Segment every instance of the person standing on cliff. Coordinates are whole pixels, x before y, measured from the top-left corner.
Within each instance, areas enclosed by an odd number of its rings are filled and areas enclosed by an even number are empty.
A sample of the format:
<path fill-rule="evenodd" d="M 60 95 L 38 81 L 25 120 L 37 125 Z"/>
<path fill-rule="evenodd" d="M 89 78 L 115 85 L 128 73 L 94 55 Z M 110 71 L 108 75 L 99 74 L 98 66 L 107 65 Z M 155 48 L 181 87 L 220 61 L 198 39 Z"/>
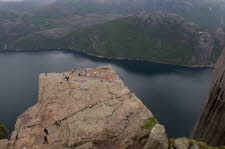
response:
<path fill-rule="evenodd" d="M 47 136 L 48 134 L 48 129 L 46 128 L 45 127 L 44 131 Z"/>
<path fill-rule="evenodd" d="M 66 81 L 69 81 L 69 77 L 67 76 L 65 76 Z"/>
<path fill-rule="evenodd" d="M 44 144 L 48 144 L 48 140 L 47 136 L 44 136 Z"/>
<path fill-rule="evenodd" d="M 94 76 L 96 77 L 97 72 L 94 72 Z"/>
<path fill-rule="evenodd" d="M 74 73 L 74 69 L 72 67 L 71 72 L 72 75 Z"/>
<path fill-rule="evenodd" d="M 60 127 L 61 125 L 60 126 L 60 121 L 58 119 L 55 123 L 56 127 Z"/>
<path fill-rule="evenodd" d="M 88 86 L 86 85 L 84 85 L 82 89 L 81 87 L 81 90 L 88 90 Z"/>

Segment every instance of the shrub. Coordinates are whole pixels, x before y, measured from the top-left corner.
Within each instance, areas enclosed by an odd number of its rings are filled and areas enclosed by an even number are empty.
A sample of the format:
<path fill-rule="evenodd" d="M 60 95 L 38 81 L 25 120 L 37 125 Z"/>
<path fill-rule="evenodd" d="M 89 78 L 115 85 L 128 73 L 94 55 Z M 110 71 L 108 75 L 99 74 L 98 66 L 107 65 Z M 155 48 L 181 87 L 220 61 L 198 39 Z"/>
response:
<path fill-rule="evenodd" d="M 8 139 L 9 135 L 8 137 L 8 131 L 6 127 L 1 123 L 0 124 L 0 139 Z"/>

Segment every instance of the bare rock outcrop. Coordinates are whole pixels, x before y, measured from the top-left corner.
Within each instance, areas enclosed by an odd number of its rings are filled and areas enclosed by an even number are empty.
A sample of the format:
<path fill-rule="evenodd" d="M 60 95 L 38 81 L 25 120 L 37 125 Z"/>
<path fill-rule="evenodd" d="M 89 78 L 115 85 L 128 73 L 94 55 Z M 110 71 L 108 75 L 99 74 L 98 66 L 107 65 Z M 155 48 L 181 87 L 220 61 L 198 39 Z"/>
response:
<path fill-rule="evenodd" d="M 210 145 L 215 146 L 225 145 L 225 93 L 225 50 L 224 50 L 215 67 L 214 75 L 212 83 L 212 87 L 209 94 L 208 99 L 203 112 L 197 125 L 194 131 L 193 138 L 197 140 L 202 141 Z"/>
<path fill-rule="evenodd" d="M 176 149 L 188 149 L 189 145 L 189 143 L 187 139 L 180 138 L 182 139 L 176 139 L 174 145 Z"/>
<path fill-rule="evenodd" d="M 7 149 L 8 145 L 8 140 L 6 139 L 2 139 L 4 140 L 0 140 L 0 149 Z"/>
<path fill-rule="evenodd" d="M 168 139 L 166 135 L 164 126 L 157 124 L 152 128 L 149 138 L 148 139 L 148 140 L 143 149 L 168 149 Z"/>
<path fill-rule="evenodd" d="M 77 70 L 73 73 L 68 72 L 64 73 L 55 73 L 41 74 L 39 81 L 39 95 L 37 104 L 30 108 L 18 117 L 15 127 L 15 131 L 13 132 L 10 140 L 7 149 L 82 149 L 142 149 L 146 143 L 144 139 L 148 138 L 151 130 L 143 127 L 148 119 L 154 116 L 152 114 L 142 103 L 123 83 L 112 69 L 111 67 L 97 67 L 99 68 Z M 158 137 L 165 131 L 163 127 L 157 126 L 152 131 L 157 128 L 157 132 L 160 132 Z M 44 136 L 47 136 L 48 144 L 44 144 Z M 48 135 L 43 131 L 46 127 L 48 131 Z M 65 75 L 69 77 L 68 82 L 65 78 Z M 107 75 L 109 78 L 105 79 Z M 153 133 L 157 135 L 159 133 Z"/>

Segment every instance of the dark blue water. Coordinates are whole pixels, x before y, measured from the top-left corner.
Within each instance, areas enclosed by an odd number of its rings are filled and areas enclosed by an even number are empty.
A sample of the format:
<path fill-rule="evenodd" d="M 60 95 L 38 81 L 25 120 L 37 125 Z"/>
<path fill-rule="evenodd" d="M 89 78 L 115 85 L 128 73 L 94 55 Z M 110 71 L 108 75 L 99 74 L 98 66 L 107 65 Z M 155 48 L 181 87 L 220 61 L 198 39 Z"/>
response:
<path fill-rule="evenodd" d="M 17 116 L 21 114 L 29 107 L 35 104 L 37 100 L 38 82 L 38 75 L 43 72 L 61 72 L 68 71 L 72 68 L 76 69 L 88 67 L 95 67 L 105 65 L 111 65 L 125 83 L 142 101 L 153 113 L 157 118 L 161 124 L 165 125 L 167 132 L 170 137 L 178 137 L 189 136 L 190 133 L 203 107 L 210 85 L 212 69 L 206 68 L 189 68 L 172 65 L 160 64 L 139 61 L 117 60 L 112 60 L 102 59 L 66 51 L 41 51 L 37 52 L 0 52 L 0 121 L 4 123 L 11 130 L 13 130 Z"/>

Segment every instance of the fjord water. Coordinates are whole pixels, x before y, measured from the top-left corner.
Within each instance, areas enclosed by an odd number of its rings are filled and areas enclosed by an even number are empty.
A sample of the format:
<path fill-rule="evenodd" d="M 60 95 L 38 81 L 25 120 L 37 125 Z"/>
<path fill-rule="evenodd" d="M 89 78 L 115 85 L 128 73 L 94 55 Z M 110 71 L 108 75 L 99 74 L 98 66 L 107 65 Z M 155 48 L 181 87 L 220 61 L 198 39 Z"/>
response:
<path fill-rule="evenodd" d="M 199 116 L 202 109 L 209 90 L 212 72 L 212 69 L 206 68 L 192 68 L 170 65 L 139 61 L 119 60 L 112 60 L 93 57 L 78 53 L 66 51 L 33 51 L 29 52 L 0 52 L 0 122 L 3 122 L 10 130 L 14 129 L 16 118 L 28 108 L 37 102 L 38 88 L 38 77 L 40 73 L 47 72 L 62 72 L 69 71 L 73 68 L 77 69 L 89 67 L 94 67 L 106 65 L 111 65 L 132 92 L 150 109 L 161 124 L 165 125 L 167 132 L 170 137 L 178 137 L 189 136 L 190 132 Z"/>

